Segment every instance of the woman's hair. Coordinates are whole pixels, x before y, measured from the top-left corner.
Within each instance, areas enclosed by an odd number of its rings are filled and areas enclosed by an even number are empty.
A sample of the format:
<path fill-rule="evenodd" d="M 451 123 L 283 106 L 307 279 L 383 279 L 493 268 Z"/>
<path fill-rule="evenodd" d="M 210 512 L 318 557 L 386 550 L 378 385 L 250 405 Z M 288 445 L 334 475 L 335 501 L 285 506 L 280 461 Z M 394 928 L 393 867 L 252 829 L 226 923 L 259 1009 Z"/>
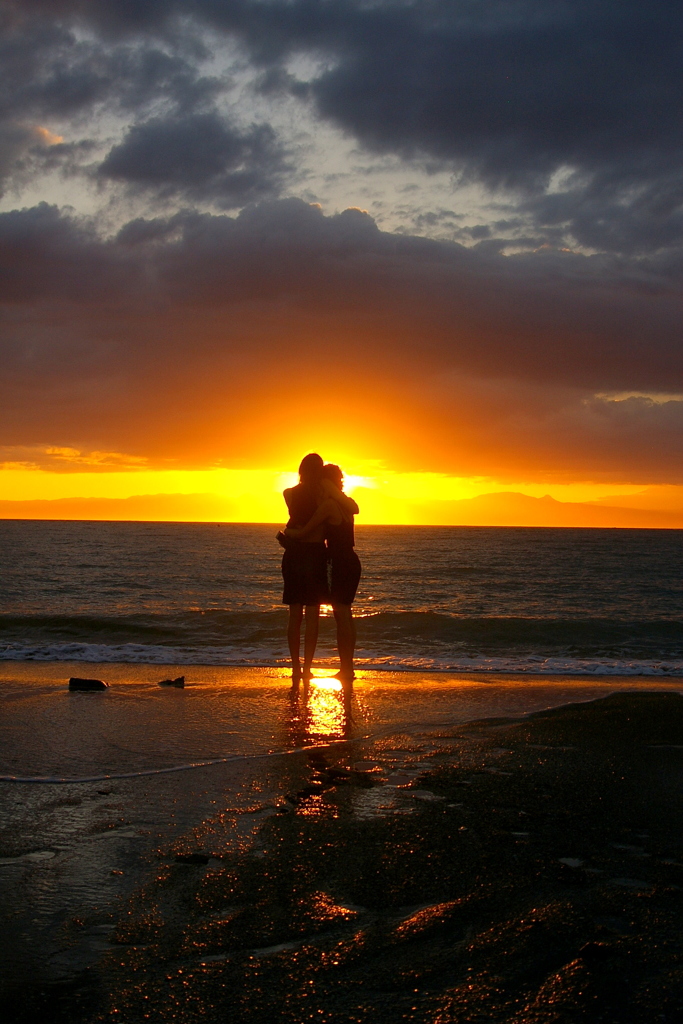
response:
<path fill-rule="evenodd" d="M 323 469 L 323 460 L 317 453 L 310 453 L 304 457 L 299 466 L 299 474 L 301 482 L 306 483 L 315 482 L 320 479 Z"/>
<path fill-rule="evenodd" d="M 327 479 L 331 480 L 336 486 L 340 486 L 343 479 L 343 473 L 340 467 L 334 464 L 325 464 L 322 470 L 322 476 Z"/>

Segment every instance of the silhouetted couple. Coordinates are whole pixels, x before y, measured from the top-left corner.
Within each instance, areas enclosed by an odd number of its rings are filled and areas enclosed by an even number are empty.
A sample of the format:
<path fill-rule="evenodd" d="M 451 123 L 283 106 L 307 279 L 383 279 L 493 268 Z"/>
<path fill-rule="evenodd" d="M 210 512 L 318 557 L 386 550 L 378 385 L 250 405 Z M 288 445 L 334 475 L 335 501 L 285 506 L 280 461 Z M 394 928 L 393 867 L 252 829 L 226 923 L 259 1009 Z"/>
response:
<path fill-rule="evenodd" d="M 311 453 L 303 459 L 299 468 L 300 484 L 283 492 L 289 512 L 287 528 L 277 536 L 285 549 L 282 561 L 284 585 L 283 602 L 289 606 L 288 644 L 291 657 L 293 684 L 309 679 L 318 637 L 320 605 L 331 603 L 337 627 L 337 644 L 340 660 L 340 680 L 348 685 L 354 677 L 355 626 L 351 608 L 361 575 L 361 564 L 354 550 L 354 516 L 359 510 L 355 501 L 343 493 L 343 473 L 337 465 L 324 465 L 321 456 Z M 301 627 L 305 613 L 305 623 L 303 668 L 300 659 Z M 328 585 L 328 561 L 331 569 Z"/>

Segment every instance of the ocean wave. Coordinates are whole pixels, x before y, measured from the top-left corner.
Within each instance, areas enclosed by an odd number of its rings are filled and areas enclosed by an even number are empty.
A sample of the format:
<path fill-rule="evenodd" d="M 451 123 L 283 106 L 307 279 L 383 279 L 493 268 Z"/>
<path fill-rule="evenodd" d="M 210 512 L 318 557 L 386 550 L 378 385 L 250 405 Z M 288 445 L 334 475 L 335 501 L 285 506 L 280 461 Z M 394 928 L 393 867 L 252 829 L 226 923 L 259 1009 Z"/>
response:
<path fill-rule="evenodd" d="M 358 619 L 358 664 L 367 668 L 467 672 L 521 672 L 535 674 L 600 674 L 683 675 L 683 622 L 672 620 L 640 620 L 509 617 L 468 617 L 425 611 L 384 611 Z M 154 614 L 122 615 L 0 615 L 0 660 L 33 661 L 61 661 L 173 665 L 277 666 L 286 664 L 286 611 L 280 608 L 263 611 L 195 610 Z M 328 620 L 322 624 L 319 656 L 320 664 L 334 664 L 334 623 Z"/>
<path fill-rule="evenodd" d="M 0 646 L 5 642 L 22 641 L 121 644 L 134 644 L 175 646 L 194 645 L 219 645 L 227 640 L 236 643 L 254 643 L 272 638 L 280 638 L 287 613 L 281 609 L 265 611 L 193 610 L 113 615 L 73 614 L 0 614 Z"/>
<path fill-rule="evenodd" d="M 555 656 L 506 654 L 497 656 L 475 655 L 457 657 L 379 654 L 360 649 L 356 662 L 358 669 L 381 671 L 432 672 L 454 672 L 472 674 L 502 674 L 596 676 L 640 676 L 683 677 L 683 660 L 562 657 Z M 185 666 L 196 665 L 230 667 L 282 667 L 287 665 L 287 658 L 280 652 L 253 648 L 215 647 L 167 647 L 137 644 L 106 645 L 102 644 L 55 644 L 43 645 L 14 643 L 5 645 L 0 651 L 0 661 L 64 662 L 146 664 Z M 323 652 L 316 662 L 321 668 L 337 664 L 332 652 Z"/>

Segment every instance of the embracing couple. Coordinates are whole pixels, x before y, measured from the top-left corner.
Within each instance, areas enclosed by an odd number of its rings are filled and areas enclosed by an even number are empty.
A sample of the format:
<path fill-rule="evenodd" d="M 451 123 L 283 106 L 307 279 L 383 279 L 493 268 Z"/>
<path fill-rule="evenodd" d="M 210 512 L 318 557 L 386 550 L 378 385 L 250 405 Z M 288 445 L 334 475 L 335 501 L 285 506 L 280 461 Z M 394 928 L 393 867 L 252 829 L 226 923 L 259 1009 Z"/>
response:
<path fill-rule="evenodd" d="M 343 474 L 339 467 L 331 464 L 325 465 L 319 455 L 311 453 L 302 460 L 299 469 L 299 484 L 283 492 L 290 516 L 286 529 L 277 536 L 283 548 L 282 571 L 284 582 L 283 602 L 289 606 L 288 642 L 292 663 L 293 684 L 309 679 L 318 636 L 320 605 L 331 603 L 337 627 L 337 644 L 340 660 L 340 680 L 349 685 L 354 677 L 355 625 L 351 609 L 361 574 L 360 562 L 354 550 L 354 516 L 359 510 L 355 501 L 343 493 Z M 300 661 L 301 628 L 305 613 L 305 624 L 303 668 Z M 328 584 L 328 561 L 331 569 Z"/>

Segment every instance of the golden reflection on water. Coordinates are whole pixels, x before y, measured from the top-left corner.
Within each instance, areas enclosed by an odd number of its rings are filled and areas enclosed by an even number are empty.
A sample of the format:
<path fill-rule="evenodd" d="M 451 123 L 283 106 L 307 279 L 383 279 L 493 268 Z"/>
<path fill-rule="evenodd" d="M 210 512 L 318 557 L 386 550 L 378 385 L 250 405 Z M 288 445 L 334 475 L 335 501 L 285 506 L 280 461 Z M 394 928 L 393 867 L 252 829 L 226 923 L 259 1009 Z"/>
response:
<path fill-rule="evenodd" d="M 352 725 L 350 710 L 350 694 L 345 694 L 343 684 L 334 676 L 334 669 L 321 669 L 308 683 L 296 688 L 292 692 L 289 727 L 290 741 L 295 745 L 305 745 L 342 739 L 348 736 Z"/>
<path fill-rule="evenodd" d="M 320 922 L 332 921 L 336 919 L 353 919 L 357 914 L 356 910 L 342 904 L 336 903 L 330 895 L 323 891 L 318 891 L 311 894 L 309 908 L 309 912 L 314 919 Z"/>
<path fill-rule="evenodd" d="M 309 688 L 308 711 L 308 727 L 310 732 L 317 736 L 326 736 L 331 739 L 338 738 L 343 738 L 345 729 L 345 717 L 343 703 L 340 699 L 342 688 L 341 682 L 337 679 L 321 677 L 317 677 L 311 680 Z"/>

